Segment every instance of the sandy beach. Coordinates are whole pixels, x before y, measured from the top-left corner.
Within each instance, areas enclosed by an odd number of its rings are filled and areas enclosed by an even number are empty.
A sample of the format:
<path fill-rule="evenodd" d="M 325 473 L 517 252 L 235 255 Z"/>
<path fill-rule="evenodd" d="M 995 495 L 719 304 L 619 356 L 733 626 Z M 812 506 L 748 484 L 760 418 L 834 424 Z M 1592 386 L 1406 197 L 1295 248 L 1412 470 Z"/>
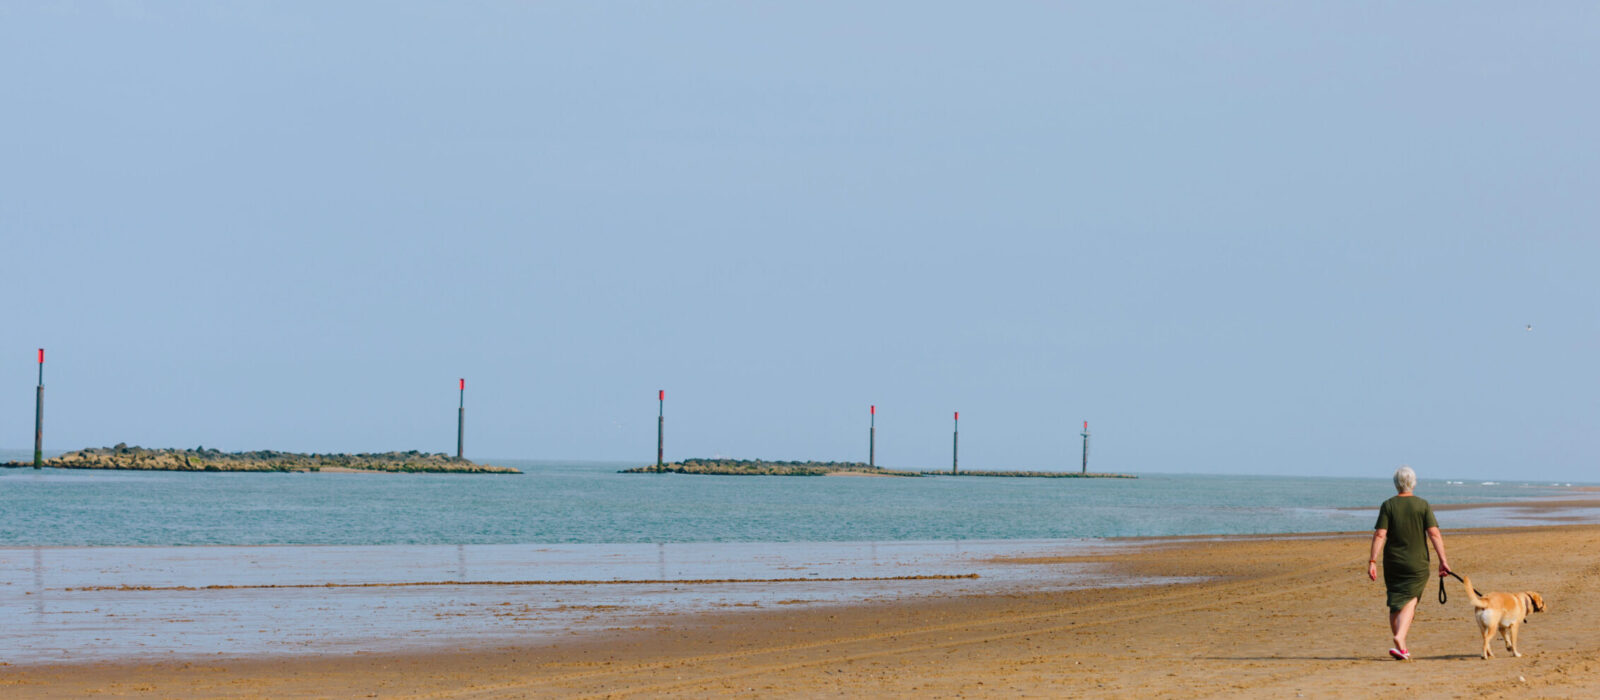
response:
<path fill-rule="evenodd" d="M 1449 531 L 1446 542 L 1454 564 L 1484 590 L 1539 590 L 1550 606 L 1523 631 L 1524 658 L 1480 659 L 1469 604 L 1452 580 L 1448 605 L 1439 605 L 1430 586 L 1411 636 L 1412 662 L 1390 661 L 1381 586 L 1363 575 L 1367 533 L 1278 537 L 1167 538 L 1113 551 L 995 562 L 1001 565 L 1100 565 L 1131 577 L 1181 577 L 1185 582 L 1139 587 L 1094 587 L 1075 590 L 937 595 L 815 606 L 757 605 L 714 613 L 666 614 L 629 628 L 593 630 L 532 644 L 469 644 L 402 653 L 338 654 L 242 659 L 0 666 L 0 691 L 9 697 L 393 697 L 422 698 L 736 696 L 1064 697 L 1069 696 L 1371 697 L 1378 694 L 1429 697 L 1576 697 L 1600 694 L 1600 607 L 1590 597 L 1600 584 L 1600 525 Z"/>

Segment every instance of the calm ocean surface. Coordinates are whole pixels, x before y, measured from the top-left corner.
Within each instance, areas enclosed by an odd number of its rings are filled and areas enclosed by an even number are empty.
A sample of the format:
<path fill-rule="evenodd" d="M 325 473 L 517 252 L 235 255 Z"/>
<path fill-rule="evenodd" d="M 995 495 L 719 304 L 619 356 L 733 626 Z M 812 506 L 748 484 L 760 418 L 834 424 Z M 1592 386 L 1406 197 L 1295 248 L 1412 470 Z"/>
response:
<path fill-rule="evenodd" d="M 741 477 L 618 474 L 615 470 L 632 464 L 502 461 L 527 472 L 521 476 L 447 475 L 192 473 L 0 469 L 0 546 L 497 544 L 1005 540 L 1363 530 L 1371 527 L 1375 506 L 1394 492 L 1386 478 L 1362 479 L 1147 474 L 1136 480 L 1100 479 Z M 1562 493 L 1547 482 L 1457 483 L 1425 479 L 1417 493 L 1437 504 L 1554 498 Z M 1441 512 L 1445 528 L 1525 523 L 1509 508 Z"/>
<path fill-rule="evenodd" d="M 1049 558 L 1143 546 L 1141 541 L 1105 541 L 1100 537 L 1367 530 L 1373 523 L 1376 505 L 1393 493 L 1387 480 L 1148 474 L 1137 480 L 965 478 L 727 477 L 615 473 L 622 464 L 499 461 L 526 470 L 524 475 L 259 474 L 0 469 L 0 620 L 0 657 L 13 664 L 397 651 L 558 642 L 582 631 L 661 625 L 665 615 L 775 606 L 824 606 L 913 597 L 975 595 L 1184 582 L 1184 578 L 1144 579 L 1119 574 L 1098 563 L 1052 563 Z M 1421 483 L 1418 493 L 1438 504 L 1571 497 L 1548 483 L 1460 483 Z M 1489 507 L 1439 512 L 1444 528 L 1600 520 L 1600 509 L 1535 510 Z M 539 585 L 536 581 L 608 581 L 607 585 Z M 1363 535 L 1351 535 L 1351 555 L 1366 551 Z"/>

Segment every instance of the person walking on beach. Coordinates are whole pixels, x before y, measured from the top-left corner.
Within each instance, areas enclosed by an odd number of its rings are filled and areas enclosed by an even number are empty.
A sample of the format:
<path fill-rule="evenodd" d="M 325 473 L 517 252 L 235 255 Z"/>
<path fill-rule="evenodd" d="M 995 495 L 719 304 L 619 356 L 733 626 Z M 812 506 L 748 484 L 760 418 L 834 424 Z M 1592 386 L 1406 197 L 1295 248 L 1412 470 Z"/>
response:
<path fill-rule="evenodd" d="M 1438 576 L 1445 577 L 1449 571 L 1443 539 L 1429 502 L 1412 494 L 1416 484 L 1416 473 L 1408 466 L 1402 466 L 1394 473 L 1393 482 L 1398 494 L 1381 504 L 1371 545 L 1368 572 L 1370 580 L 1377 580 L 1379 558 L 1381 554 L 1394 647 L 1388 653 L 1397 660 L 1408 660 L 1410 656 L 1406 640 L 1419 599 L 1429 580 L 1428 541 L 1439 556 Z"/>

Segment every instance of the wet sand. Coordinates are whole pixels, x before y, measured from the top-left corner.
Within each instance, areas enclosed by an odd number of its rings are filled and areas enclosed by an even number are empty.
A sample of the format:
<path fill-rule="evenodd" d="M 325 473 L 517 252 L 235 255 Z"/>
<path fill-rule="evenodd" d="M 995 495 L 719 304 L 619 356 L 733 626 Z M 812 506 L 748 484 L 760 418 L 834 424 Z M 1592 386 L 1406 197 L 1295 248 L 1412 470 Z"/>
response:
<path fill-rule="evenodd" d="M 1082 539 L 858 543 L 699 543 L 667 544 L 279 546 L 0 548 L 0 653 L 0 659 L 13 665 L 48 663 L 398 652 L 569 639 L 575 633 L 634 628 L 663 616 L 746 609 L 832 605 L 914 597 L 996 594 L 1025 588 L 1058 590 L 1155 583 L 1112 573 L 1102 564 L 1025 563 L 1025 559 L 1042 559 L 1135 546 Z"/>
<path fill-rule="evenodd" d="M 1491 508 L 1502 508 L 1526 512 L 1539 513 L 1557 510 L 1575 510 L 1600 508 L 1600 498 L 1554 498 L 1545 500 L 1502 503 L 1497 502 L 1445 504 L 1432 505 L 1434 510 L 1443 511 L 1468 510 Z"/>
<path fill-rule="evenodd" d="M 786 605 L 780 599 L 730 611 L 666 613 L 624 628 L 594 630 L 528 643 L 482 642 L 405 652 L 205 660 L 0 666 L 0 693 L 8 697 L 83 697 L 103 694 L 160 697 L 348 697 L 480 698 L 578 696 L 852 696 L 1373 697 L 1591 697 L 1600 695 L 1600 608 L 1593 597 L 1600 584 L 1600 526 L 1584 525 L 1448 532 L 1446 542 L 1454 564 L 1484 590 L 1538 590 L 1550 606 L 1523 630 L 1523 658 L 1478 659 L 1477 633 L 1459 583 L 1451 583 L 1449 604 L 1440 606 L 1429 587 L 1411 635 L 1412 662 L 1390 661 L 1382 587 L 1364 577 L 1367 532 L 1289 538 L 1233 537 L 1154 540 L 1133 547 L 1061 555 L 1020 553 L 1019 566 L 1101 566 L 1128 577 L 1183 577 L 1180 582 L 1146 586 L 922 595 L 824 605 Z"/>

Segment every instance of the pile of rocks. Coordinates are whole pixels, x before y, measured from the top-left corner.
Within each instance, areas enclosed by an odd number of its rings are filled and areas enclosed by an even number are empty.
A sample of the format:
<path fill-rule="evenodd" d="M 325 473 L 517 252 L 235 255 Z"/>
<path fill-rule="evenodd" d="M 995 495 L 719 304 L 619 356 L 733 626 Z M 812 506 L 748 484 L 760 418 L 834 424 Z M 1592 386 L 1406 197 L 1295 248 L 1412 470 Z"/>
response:
<path fill-rule="evenodd" d="M 255 471 L 310 472 L 325 470 L 341 470 L 397 472 L 476 473 L 521 473 L 513 468 L 476 464 L 468 460 L 454 458 L 444 453 L 400 452 L 350 454 L 306 454 L 265 450 L 245 452 L 228 452 L 200 447 L 182 450 L 165 448 L 153 449 L 119 443 L 111 447 L 81 449 L 45 460 L 45 466 L 61 468 L 190 471 Z"/>

